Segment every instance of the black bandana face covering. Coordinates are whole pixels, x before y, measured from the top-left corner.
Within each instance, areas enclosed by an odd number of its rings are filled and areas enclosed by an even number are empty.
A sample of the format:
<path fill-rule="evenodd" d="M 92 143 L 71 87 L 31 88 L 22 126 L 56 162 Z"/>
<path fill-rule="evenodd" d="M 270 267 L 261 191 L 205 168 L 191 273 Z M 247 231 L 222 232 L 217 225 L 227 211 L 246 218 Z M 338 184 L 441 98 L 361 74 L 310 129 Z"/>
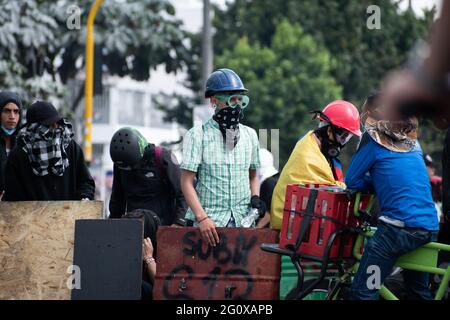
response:
<path fill-rule="evenodd" d="M 239 124 L 241 111 L 240 107 L 231 108 L 230 106 L 225 108 L 221 109 L 216 113 L 214 114 L 213 118 L 218 124 L 226 145 L 229 150 L 231 150 L 235 147 L 239 140 L 240 135 L 239 134 Z"/>
<path fill-rule="evenodd" d="M 65 169 L 69 167 L 69 160 L 66 151 L 74 135 L 72 131 L 72 125 L 67 120 L 63 119 L 59 128 L 54 128 L 36 123 L 34 123 L 20 130 L 18 138 L 18 145 L 26 152 L 32 168 L 33 173 L 38 176 L 46 176 L 51 172 L 57 176 L 63 176 Z"/>

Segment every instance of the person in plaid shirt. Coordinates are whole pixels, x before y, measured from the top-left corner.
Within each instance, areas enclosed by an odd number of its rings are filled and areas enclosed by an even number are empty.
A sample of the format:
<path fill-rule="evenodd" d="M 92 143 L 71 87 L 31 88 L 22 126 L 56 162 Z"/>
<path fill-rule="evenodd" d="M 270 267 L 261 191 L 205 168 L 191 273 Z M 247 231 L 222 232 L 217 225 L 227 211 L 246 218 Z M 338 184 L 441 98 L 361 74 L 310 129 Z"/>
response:
<path fill-rule="evenodd" d="M 242 116 L 242 111 L 249 103 L 247 91 L 238 75 L 230 69 L 219 69 L 210 75 L 206 84 L 205 98 L 209 98 L 211 103 L 215 110 L 214 116 L 204 124 L 190 129 L 184 137 L 181 182 L 182 191 L 189 206 L 186 218 L 195 221 L 194 226 L 198 226 L 204 241 L 213 246 L 220 242 L 215 227 L 240 227 L 242 219 L 246 216 L 250 208 L 257 208 L 260 214 L 266 211 L 264 203 L 259 197 L 259 185 L 256 170 L 260 166 L 258 137 L 255 130 L 239 123 Z M 197 183 L 194 189 L 194 182 L 197 177 Z"/>

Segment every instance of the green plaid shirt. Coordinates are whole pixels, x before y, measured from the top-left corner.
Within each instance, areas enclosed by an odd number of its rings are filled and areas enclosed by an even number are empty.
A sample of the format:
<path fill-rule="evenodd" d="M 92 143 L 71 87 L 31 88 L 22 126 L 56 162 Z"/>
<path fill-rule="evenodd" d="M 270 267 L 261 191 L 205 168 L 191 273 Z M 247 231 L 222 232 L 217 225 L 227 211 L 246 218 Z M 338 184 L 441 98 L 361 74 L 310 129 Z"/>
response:
<path fill-rule="evenodd" d="M 232 215 L 237 227 L 241 226 L 241 221 L 247 214 L 249 209 L 251 193 L 249 178 L 249 170 L 260 168 L 259 151 L 259 141 L 255 130 L 239 123 L 240 139 L 232 151 L 227 150 L 217 122 L 211 118 L 202 126 L 196 126 L 188 131 L 184 138 L 182 169 L 198 173 L 198 179 L 196 191 L 203 208 L 217 227 L 225 227 Z M 186 219 L 196 220 L 193 211 L 189 208 L 186 215 Z"/>

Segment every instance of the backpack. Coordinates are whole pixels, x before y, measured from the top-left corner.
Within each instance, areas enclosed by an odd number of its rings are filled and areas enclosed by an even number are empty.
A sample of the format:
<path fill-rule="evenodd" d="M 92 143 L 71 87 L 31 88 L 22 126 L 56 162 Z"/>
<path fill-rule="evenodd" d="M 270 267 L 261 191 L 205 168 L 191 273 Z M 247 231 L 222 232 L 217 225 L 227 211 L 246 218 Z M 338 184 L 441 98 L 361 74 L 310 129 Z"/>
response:
<path fill-rule="evenodd" d="M 166 170 L 164 167 L 164 165 L 162 157 L 162 148 L 159 146 L 155 146 L 155 163 L 161 175 L 161 177 L 166 178 L 167 174 Z"/>

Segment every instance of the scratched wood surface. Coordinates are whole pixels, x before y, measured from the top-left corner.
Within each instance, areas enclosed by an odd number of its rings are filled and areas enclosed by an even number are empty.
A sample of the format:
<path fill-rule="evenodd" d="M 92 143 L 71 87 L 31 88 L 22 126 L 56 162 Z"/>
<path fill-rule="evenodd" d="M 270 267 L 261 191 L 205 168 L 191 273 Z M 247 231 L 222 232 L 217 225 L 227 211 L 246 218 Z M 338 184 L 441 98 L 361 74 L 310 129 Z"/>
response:
<path fill-rule="evenodd" d="M 67 287 L 66 283 L 69 276 L 67 269 L 72 263 L 73 258 L 74 230 L 75 220 L 82 219 L 100 219 L 104 204 L 99 201 L 45 201 L 41 202 L 35 201 L 28 202 L 0 202 L 0 299 L 35 299 L 39 300 L 70 299 L 70 291 Z"/>
<path fill-rule="evenodd" d="M 279 255 L 265 252 L 260 249 L 261 243 L 278 243 L 278 232 L 268 229 L 242 228 L 217 228 L 220 240 L 220 244 L 213 248 L 204 243 L 198 228 L 159 227 L 157 235 L 157 270 L 153 294 L 155 300 L 226 300 L 230 299 L 243 300 L 276 300 L 279 296 L 280 268 L 281 264 Z"/>

